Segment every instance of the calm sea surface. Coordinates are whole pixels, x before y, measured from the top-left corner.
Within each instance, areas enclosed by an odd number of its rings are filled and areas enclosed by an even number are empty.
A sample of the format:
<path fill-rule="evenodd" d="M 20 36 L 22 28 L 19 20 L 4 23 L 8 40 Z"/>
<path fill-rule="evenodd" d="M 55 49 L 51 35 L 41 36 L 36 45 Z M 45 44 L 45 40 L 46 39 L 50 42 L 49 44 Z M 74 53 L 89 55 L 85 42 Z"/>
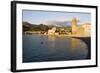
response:
<path fill-rule="evenodd" d="M 82 41 L 82 40 L 69 37 L 63 36 L 50 36 L 35 34 L 33 35 L 23 35 L 23 62 L 36 62 L 51 61 L 57 61 L 72 60 L 81 60 L 86 59 L 86 58 L 88 54 L 88 48 L 85 42 Z"/>

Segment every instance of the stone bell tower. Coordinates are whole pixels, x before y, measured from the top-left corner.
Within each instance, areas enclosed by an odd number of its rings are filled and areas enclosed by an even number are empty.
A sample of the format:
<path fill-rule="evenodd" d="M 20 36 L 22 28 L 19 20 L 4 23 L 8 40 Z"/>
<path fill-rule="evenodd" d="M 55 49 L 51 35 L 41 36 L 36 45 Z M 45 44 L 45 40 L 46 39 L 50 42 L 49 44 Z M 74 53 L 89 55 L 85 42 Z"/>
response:
<path fill-rule="evenodd" d="M 77 34 L 77 28 L 78 30 L 77 23 L 77 19 L 75 18 L 73 18 L 71 22 L 72 26 L 72 34 Z"/>

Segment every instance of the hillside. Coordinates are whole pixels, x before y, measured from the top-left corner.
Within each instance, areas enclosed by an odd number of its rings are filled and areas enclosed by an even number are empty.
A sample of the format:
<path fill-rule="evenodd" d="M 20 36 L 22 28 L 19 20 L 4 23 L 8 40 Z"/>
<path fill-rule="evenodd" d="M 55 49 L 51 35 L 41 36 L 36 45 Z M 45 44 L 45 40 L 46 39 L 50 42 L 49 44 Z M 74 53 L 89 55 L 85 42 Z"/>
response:
<path fill-rule="evenodd" d="M 65 25 L 59 26 L 55 25 L 51 24 L 53 25 L 40 24 L 33 24 L 26 22 L 22 22 L 23 28 L 23 32 L 28 31 L 45 31 L 46 32 L 53 27 L 55 27 L 59 30 L 61 28 L 63 28 L 67 30 L 71 30 L 71 26 L 63 26 Z M 60 23 L 60 25 L 61 25 L 61 24 Z"/>

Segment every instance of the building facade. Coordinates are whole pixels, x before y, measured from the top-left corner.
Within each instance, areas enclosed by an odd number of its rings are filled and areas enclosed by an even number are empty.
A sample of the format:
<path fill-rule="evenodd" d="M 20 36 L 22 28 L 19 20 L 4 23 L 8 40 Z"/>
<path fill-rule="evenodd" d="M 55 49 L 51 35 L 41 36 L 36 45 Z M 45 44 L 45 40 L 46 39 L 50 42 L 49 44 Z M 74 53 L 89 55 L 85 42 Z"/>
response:
<path fill-rule="evenodd" d="M 72 35 L 81 36 L 90 36 L 91 34 L 91 24 L 89 23 L 84 23 L 79 26 L 77 25 L 78 21 L 76 18 L 73 18 L 71 22 L 72 26 Z"/>

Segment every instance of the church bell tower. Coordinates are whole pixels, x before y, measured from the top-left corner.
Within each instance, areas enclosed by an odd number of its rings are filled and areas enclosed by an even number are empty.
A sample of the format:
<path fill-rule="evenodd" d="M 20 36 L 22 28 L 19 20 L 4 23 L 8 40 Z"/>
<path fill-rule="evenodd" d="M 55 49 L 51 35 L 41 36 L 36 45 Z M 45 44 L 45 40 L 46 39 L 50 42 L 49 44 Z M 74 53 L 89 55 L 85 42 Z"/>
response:
<path fill-rule="evenodd" d="M 77 34 L 77 19 L 75 18 L 73 18 L 71 22 L 72 26 L 72 34 Z"/>

